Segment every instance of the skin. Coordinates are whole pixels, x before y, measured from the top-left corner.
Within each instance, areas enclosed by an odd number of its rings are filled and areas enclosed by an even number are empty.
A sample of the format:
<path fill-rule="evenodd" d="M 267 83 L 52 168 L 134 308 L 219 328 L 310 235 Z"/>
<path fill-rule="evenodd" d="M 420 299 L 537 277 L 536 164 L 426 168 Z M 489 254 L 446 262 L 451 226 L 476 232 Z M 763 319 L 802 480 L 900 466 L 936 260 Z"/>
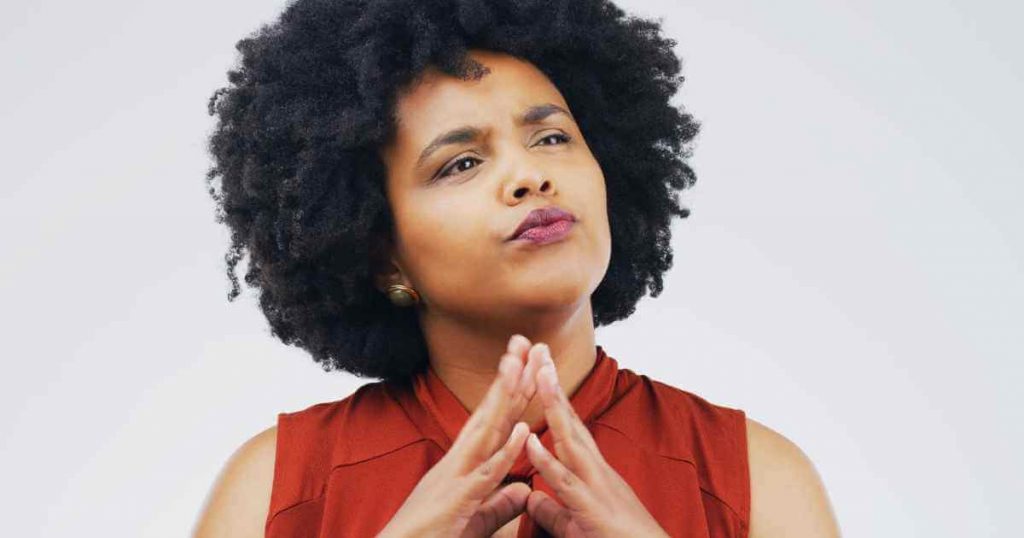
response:
<path fill-rule="evenodd" d="M 618 481 L 567 401 L 593 366 L 595 337 L 589 298 L 609 266 L 610 242 L 603 175 L 559 90 L 533 65 L 504 54 L 475 50 L 470 53 L 491 71 L 479 81 L 462 81 L 429 70 L 396 101 L 397 136 L 380 151 L 388 170 L 387 191 L 395 221 L 395 242 L 386 244 L 386 262 L 379 265 L 375 283 L 382 292 L 391 283 L 406 284 L 419 292 L 422 302 L 416 306 L 425 336 L 432 368 L 474 417 L 480 415 L 505 424 L 504 439 L 496 439 L 481 452 L 485 456 L 500 453 L 504 445 L 516 455 L 524 449 L 548 483 L 555 484 L 571 472 L 573 488 L 560 489 L 558 502 L 519 483 L 507 491 L 505 523 L 494 536 L 514 536 L 524 509 L 542 525 L 551 524 L 556 536 L 596 536 L 624 531 L 611 525 L 618 521 L 632 522 L 648 536 L 661 536 L 626 483 Z M 747 429 L 751 486 L 751 538 L 829 538 L 841 536 L 823 484 L 811 461 L 794 443 L 765 425 L 748 418 Z M 248 440 L 229 458 L 211 490 L 193 532 L 193 538 L 261 537 L 268 512 L 275 457 L 276 427 L 272 426 Z M 554 204 L 571 212 L 579 219 L 567 239 L 546 245 L 511 244 L 505 241 L 529 210 Z M 520 352 L 522 376 L 533 377 L 535 390 L 518 398 L 524 402 L 500 412 L 485 398 L 500 376 L 498 366 L 513 334 L 523 335 L 534 346 Z M 420 164 L 419 155 L 440 133 L 469 124 L 484 130 L 482 138 L 442 147 Z M 551 453 L 530 443 L 518 421 L 533 425 L 546 421 L 555 436 L 555 451 Z M 549 115 L 537 124 L 517 125 L 514 119 L 531 106 L 555 104 L 569 113 Z M 535 357 L 539 345 L 550 349 L 551 366 L 540 368 Z M 575 513 L 594 517 L 569 517 L 560 506 L 575 507 Z M 437 178 L 438 170 L 450 167 L 451 176 Z M 568 142 L 551 135 L 569 135 Z M 468 468 L 468 461 L 450 467 Z"/>
<path fill-rule="evenodd" d="M 393 141 L 380 152 L 388 170 L 387 192 L 395 222 L 395 244 L 391 246 L 390 263 L 381 269 L 377 284 L 382 291 L 393 282 L 410 286 L 422 296 L 418 312 L 433 369 L 468 410 L 477 406 L 494 377 L 499 359 L 511 333 L 548 344 L 557 363 L 564 389 L 572 393 L 592 367 L 596 357 L 593 319 L 589 298 L 607 271 L 611 250 L 604 177 L 561 93 L 537 67 L 511 56 L 477 50 L 470 53 L 491 71 L 479 81 L 464 81 L 430 70 L 395 104 L 398 127 Z M 540 246 L 505 241 L 530 211 L 554 204 L 576 215 L 577 221 L 566 240 Z M 441 147 L 420 164 L 419 155 L 438 135 L 469 124 L 485 131 L 480 139 Z M 517 125 L 515 118 L 534 105 L 556 104 L 569 114 L 553 113 L 537 124 Z M 521 419 L 534 426 L 544 416 L 539 402 L 532 402 Z M 437 179 L 440 170 L 451 174 Z M 569 142 L 557 138 L 568 134 Z"/>

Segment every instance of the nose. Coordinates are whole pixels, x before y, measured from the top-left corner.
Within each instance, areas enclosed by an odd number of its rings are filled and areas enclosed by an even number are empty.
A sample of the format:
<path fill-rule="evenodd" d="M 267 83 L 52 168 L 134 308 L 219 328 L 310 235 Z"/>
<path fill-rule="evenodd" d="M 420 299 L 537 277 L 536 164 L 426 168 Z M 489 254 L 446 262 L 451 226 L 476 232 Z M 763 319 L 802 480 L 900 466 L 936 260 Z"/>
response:
<path fill-rule="evenodd" d="M 531 194 L 549 196 L 555 194 L 555 186 L 551 179 L 543 177 L 541 171 L 535 170 L 530 172 L 517 175 L 515 179 L 507 182 L 504 186 L 503 199 L 509 205 L 516 205 L 520 203 Z"/>

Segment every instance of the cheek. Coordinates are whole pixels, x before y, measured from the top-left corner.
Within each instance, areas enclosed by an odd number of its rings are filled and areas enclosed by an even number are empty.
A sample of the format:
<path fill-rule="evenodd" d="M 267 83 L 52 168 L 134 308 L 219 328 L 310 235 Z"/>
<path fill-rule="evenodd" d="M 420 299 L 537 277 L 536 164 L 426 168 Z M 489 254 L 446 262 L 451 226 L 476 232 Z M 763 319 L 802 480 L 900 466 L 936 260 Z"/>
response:
<path fill-rule="evenodd" d="M 611 255 L 611 235 L 608 214 L 607 198 L 605 180 L 602 172 L 595 161 L 593 180 L 590 191 L 591 195 L 588 205 L 591 223 L 590 231 L 593 235 L 596 259 L 604 266 L 602 272 L 607 269 Z"/>
<path fill-rule="evenodd" d="M 495 250 L 494 239 L 488 235 L 487 222 L 479 209 L 480 201 L 466 200 L 450 196 L 442 200 L 424 200 L 411 205 L 402 212 L 398 231 L 402 240 L 402 251 L 410 277 L 427 291 L 437 291 L 454 285 L 471 283 L 474 278 L 481 275 L 479 268 L 491 263 Z"/>

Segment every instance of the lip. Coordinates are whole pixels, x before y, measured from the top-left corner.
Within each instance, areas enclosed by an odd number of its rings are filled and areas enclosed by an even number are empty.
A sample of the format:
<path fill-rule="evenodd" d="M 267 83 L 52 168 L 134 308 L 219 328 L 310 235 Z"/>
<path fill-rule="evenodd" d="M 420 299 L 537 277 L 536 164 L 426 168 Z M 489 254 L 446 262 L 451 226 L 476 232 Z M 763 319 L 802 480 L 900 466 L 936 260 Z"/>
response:
<path fill-rule="evenodd" d="M 572 220 L 558 220 L 547 225 L 531 227 L 511 242 L 515 244 L 529 243 L 536 245 L 543 245 L 556 242 L 562 240 L 568 235 L 575 223 Z"/>
<path fill-rule="evenodd" d="M 549 206 L 531 211 L 523 220 L 512 234 L 508 237 L 506 241 L 521 240 L 542 243 L 549 242 L 560 239 L 572 228 L 577 219 L 573 214 L 557 206 Z M 523 234 L 532 229 L 537 229 L 524 236 Z"/>

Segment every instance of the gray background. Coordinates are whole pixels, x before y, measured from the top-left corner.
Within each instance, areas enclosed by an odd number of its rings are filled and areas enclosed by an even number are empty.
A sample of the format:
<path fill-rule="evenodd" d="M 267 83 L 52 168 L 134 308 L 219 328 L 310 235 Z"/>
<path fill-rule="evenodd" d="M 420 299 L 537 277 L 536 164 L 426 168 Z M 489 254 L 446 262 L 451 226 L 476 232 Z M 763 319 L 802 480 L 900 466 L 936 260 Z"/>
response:
<path fill-rule="evenodd" d="M 1019 4 L 971 1 L 637 2 L 619 3 L 634 14 L 661 17 L 684 59 L 687 81 L 679 98 L 704 124 L 694 159 L 699 183 L 684 197 L 694 214 L 674 227 L 675 262 L 662 297 L 643 300 L 634 318 L 598 331 L 598 340 L 621 365 L 747 413 L 791 438 L 812 457 L 828 488 L 845 536 L 1007 536 L 1017 532 L 1022 472 L 1022 326 L 1024 239 L 1021 139 L 1024 59 Z M 305 353 L 272 339 L 251 294 L 229 305 L 222 260 L 228 233 L 215 222 L 202 177 L 209 162 L 202 145 L 212 124 L 205 103 L 234 60 L 234 42 L 281 11 L 282 1 L 76 2 L 65 1 L 5 2 L 0 9 L 0 139 L 2 143 L 0 305 L 5 344 L 0 392 L 0 492 L 7 536 L 182 536 L 188 532 L 219 469 L 238 444 L 274 422 L 277 413 L 344 397 L 367 380 L 321 370 Z"/>

